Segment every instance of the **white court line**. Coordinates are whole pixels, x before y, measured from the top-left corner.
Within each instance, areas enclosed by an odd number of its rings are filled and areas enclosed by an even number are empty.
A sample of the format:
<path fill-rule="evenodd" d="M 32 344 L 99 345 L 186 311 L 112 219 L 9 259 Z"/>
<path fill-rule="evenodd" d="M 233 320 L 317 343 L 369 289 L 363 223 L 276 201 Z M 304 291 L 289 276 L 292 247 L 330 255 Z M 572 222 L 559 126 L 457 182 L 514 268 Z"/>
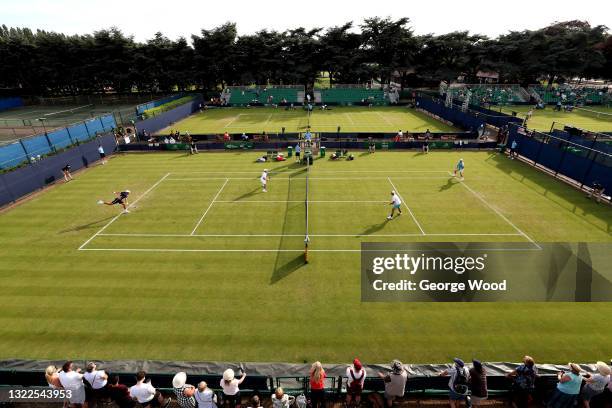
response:
<path fill-rule="evenodd" d="M 391 126 L 395 124 L 392 123 L 384 116 L 379 112 L 377 111 L 374 112 L 389 125 Z"/>
<path fill-rule="evenodd" d="M 501 218 L 506 222 L 521 235 L 525 237 L 527 240 L 533 244 L 540 250 L 543 248 L 539 245 L 530 237 L 520 229 L 496 208 L 485 200 L 483 197 L 467 185 L 464 181 L 460 181 L 460 185 L 461 184 L 476 197 L 490 209 L 493 211 Z M 449 176 L 453 174 L 449 172 Z"/>
<path fill-rule="evenodd" d="M 355 123 L 350 115 L 350 113 L 344 113 L 344 115 L 348 118 L 352 125 L 355 125 Z M 333 125 L 323 125 L 326 127 L 333 127 Z"/>
<path fill-rule="evenodd" d="M 255 175 L 251 177 L 198 177 L 176 178 L 169 178 L 165 181 L 191 181 L 214 180 L 223 180 L 227 179 L 234 180 L 255 180 L 260 177 Z M 359 181 L 366 180 L 385 180 L 389 178 L 383 176 L 379 177 L 311 177 L 310 175 L 309 180 L 335 180 L 350 181 L 355 180 Z M 448 180 L 449 176 L 432 176 L 414 177 L 398 176 L 394 179 L 424 180 L 431 179 L 441 179 Z M 305 176 L 303 177 L 273 177 L 272 180 L 299 180 L 301 179 L 305 180 Z"/>
<path fill-rule="evenodd" d="M 121 212 L 114 217 L 106 224 L 79 247 L 78 250 L 83 250 L 86 245 L 93 240 L 96 236 L 100 235 L 103 231 L 115 221 L 122 215 L 125 213 Z M 133 202 L 127 206 L 128 209 L 135 205 L 137 202 L 145 196 L 162 182 L 171 173 L 167 173 L 163 177 L 141 195 Z"/>
<path fill-rule="evenodd" d="M 167 237 L 186 238 L 207 237 L 211 238 L 234 237 L 303 237 L 305 234 L 192 234 L 158 234 L 136 233 L 102 233 L 97 236 L 110 236 L 133 237 Z M 406 234 L 308 234 L 313 237 L 418 237 L 424 235 L 419 233 Z M 515 233 L 503 233 L 501 234 L 495 233 L 433 233 L 426 236 L 522 236 L 521 234 Z"/>
<path fill-rule="evenodd" d="M 304 200 L 217 200 L 216 203 L 304 203 Z M 376 200 L 363 200 L 359 201 L 345 200 L 309 200 L 309 203 L 374 203 L 381 204 L 386 203 L 386 201 Z"/>
<path fill-rule="evenodd" d="M 94 106 L 91 104 L 86 104 L 88 105 L 83 105 L 81 106 L 63 110 L 49 113 L 45 114 L 42 115 L 44 116 L 50 116 L 58 114 L 75 110 L 83 108 L 90 106 Z"/>
<path fill-rule="evenodd" d="M 224 183 L 218 191 L 217 193 L 204 213 L 194 228 L 191 233 L 191 235 L 195 234 L 195 232 L 200 225 L 211 208 L 215 202 L 216 199 L 220 194 L 228 182 L 230 180 L 226 178 Z"/>
<path fill-rule="evenodd" d="M 397 194 L 404 205 L 408 210 L 409 213 L 421 232 L 422 235 L 427 235 L 421 225 L 416 218 L 410 208 L 402 197 L 390 178 L 387 178 L 392 187 L 396 194 Z"/>
<path fill-rule="evenodd" d="M 399 173 L 442 173 L 449 174 L 448 170 L 402 170 L 391 169 L 387 170 L 312 170 L 313 173 L 390 173 L 394 174 Z M 181 171 L 168 173 L 171 175 L 178 174 L 255 174 L 259 175 L 261 173 L 257 170 L 252 170 L 250 171 Z M 288 172 L 287 171 L 277 172 L 276 173 L 272 167 L 271 174 Z"/>
<path fill-rule="evenodd" d="M 272 117 L 272 114 L 269 114 L 266 120 L 262 126 L 263 126 L 267 125 Z"/>
<path fill-rule="evenodd" d="M 229 127 L 232 123 L 238 119 L 239 119 L 239 117 L 243 114 L 238 114 L 240 115 L 235 116 L 231 121 L 227 123 L 224 127 L 225 128 Z"/>
<path fill-rule="evenodd" d="M 303 253 L 305 249 L 280 249 L 276 248 L 272 249 L 172 249 L 162 248 L 158 249 L 152 248 L 86 248 L 82 251 L 112 251 L 135 252 L 218 252 L 216 253 L 229 252 L 231 253 L 238 252 L 242 253 L 247 252 L 269 252 L 273 253 L 280 252 L 294 252 Z M 399 251 L 395 249 L 384 250 L 386 249 L 367 250 L 357 249 L 309 249 L 309 252 L 356 252 L 360 253 L 365 252 L 389 252 L 396 253 Z M 491 251 L 510 252 L 514 251 L 518 252 L 531 251 L 536 251 L 541 250 L 536 248 L 469 248 L 470 251 L 484 251 L 482 250 Z M 414 250 L 415 251 L 422 251 L 422 249 Z M 408 252 L 408 250 L 404 250 L 404 252 Z"/>

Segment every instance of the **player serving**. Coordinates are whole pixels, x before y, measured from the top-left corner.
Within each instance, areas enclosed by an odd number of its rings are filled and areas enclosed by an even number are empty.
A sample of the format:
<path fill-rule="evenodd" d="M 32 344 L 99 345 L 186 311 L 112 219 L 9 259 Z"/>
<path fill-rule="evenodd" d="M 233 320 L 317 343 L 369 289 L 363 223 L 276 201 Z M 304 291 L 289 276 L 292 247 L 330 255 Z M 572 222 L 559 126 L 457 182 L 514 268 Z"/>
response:
<path fill-rule="evenodd" d="M 267 184 L 269 179 L 268 174 L 268 169 L 264 169 L 263 173 L 261 174 L 260 179 L 262 186 L 263 191 L 264 193 L 267 192 Z"/>
<path fill-rule="evenodd" d="M 117 192 L 113 192 L 116 196 L 113 200 L 108 202 L 101 200 L 98 201 L 98 204 L 102 204 L 111 206 L 114 205 L 119 204 L 123 207 L 124 213 L 128 213 L 130 212 L 127 207 L 128 203 L 128 197 L 130 193 L 130 190 L 123 190 L 125 191 Z"/>
<path fill-rule="evenodd" d="M 458 162 L 455 168 L 453 177 L 456 177 L 458 172 L 462 181 L 464 178 L 464 169 L 465 167 L 463 159 L 461 157 Z"/>
<path fill-rule="evenodd" d="M 398 212 L 398 216 L 402 214 L 401 207 L 401 200 L 398 194 L 397 195 L 395 191 L 391 191 L 391 200 L 390 205 L 392 205 L 392 209 L 390 215 L 387 217 L 388 221 L 392 219 L 394 215 L 396 209 Z"/>

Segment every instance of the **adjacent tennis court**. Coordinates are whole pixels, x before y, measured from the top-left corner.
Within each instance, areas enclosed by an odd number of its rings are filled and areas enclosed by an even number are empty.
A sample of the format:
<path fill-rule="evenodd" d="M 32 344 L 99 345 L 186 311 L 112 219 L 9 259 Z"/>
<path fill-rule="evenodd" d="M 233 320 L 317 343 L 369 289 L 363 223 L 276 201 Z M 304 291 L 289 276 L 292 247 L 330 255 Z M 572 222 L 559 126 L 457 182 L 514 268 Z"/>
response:
<path fill-rule="evenodd" d="M 8 110 L 0 112 L 0 143 L 14 140 L 20 138 L 39 134 L 59 128 L 65 127 L 78 122 L 113 112 L 121 112 L 123 121 L 127 121 L 135 118 L 135 109 L 134 105 L 126 104 L 112 105 L 88 104 L 68 104 L 66 105 L 32 105 Z"/>
<path fill-rule="evenodd" d="M 541 131 L 549 132 L 553 126 L 561 130 L 565 125 L 577 127 L 581 129 L 597 132 L 608 132 L 612 131 L 612 107 L 592 106 L 581 108 L 575 107 L 571 112 L 559 111 L 554 110 L 554 106 L 546 106 L 544 110 L 535 109 L 531 106 L 523 105 L 516 105 L 512 106 L 505 106 L 501 108 L 496 108 L 507 114 L 517 113 L 519 117 L 524 118 L 529 110 L 533 108 L 533 114 L 527 123 L 528 127 Z"/>
<path fill-rule="evenodd" d="M 314 132 L 336 132 L 340 128 L 340 132 L 396 132 L 401 129 L 405 132 L 424 132 L 428 129 L 432 132 L 451 132 L 459 130 L 411 108 L 405 107 L 334 107 L 325 110 L 315 109 L 310 116 L 301 106 L 293 110 L 282 108 L 234 108 L 212 109 L 203 112 L 197 113 L 157 133 L 161 135 L 167 134 L 170 130 L 177 130 L 193 134 L 238 133 L 258 133 L 265 132 L 272 133 L 291 132 L 304 132 L 309 125 Z"/>

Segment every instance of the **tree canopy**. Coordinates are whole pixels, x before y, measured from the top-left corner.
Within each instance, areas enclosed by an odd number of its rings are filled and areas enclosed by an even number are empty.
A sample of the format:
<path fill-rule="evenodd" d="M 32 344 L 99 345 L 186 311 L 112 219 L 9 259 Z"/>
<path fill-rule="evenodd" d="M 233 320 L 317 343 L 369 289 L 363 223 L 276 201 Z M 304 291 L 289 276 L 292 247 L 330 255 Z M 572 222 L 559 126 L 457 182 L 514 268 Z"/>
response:
<path fill-rule="evenodd" d="M 375 79 L 384 83 L 396 80 L 405 85 L 415 85 L 443 80 L 450 81 L 462 75 L 469 82 L 476 82 L 476 73 L 481 70 L 498 72 L 500 82 L 528 84 L 544 78 L 550 83 L 577 77 L 612 80 L 612 38 L 606 26 L 593 26 L 583 21 L 559 22 L 537 30 L 513 31 L 493 39 L 466 31 L 435 35 L 415 35 L 408 18 L 395 19 L 374 17 L 365 19 L 359 26 L 350 21 L 334 27 L 307 29 L 299 27 L 282 32 L 263 30 L 253 34 L 239 35 L 236 24 L 229 22 L 186 38 L 170 39 L 160 32 L 146 42 L 138 42 L 115 27 L 85 35 L 68 35 L 52 32 L 0 26 L 0 88 L 16 89 L 25 94 L 69 94 L 95 92 L 165 91 L 193 89 L 211 90 L 230 85 L 263 84 L 296 84 L 312 86 L 322 71 L 327 73 L 331 83 L 357 83 Z"/>

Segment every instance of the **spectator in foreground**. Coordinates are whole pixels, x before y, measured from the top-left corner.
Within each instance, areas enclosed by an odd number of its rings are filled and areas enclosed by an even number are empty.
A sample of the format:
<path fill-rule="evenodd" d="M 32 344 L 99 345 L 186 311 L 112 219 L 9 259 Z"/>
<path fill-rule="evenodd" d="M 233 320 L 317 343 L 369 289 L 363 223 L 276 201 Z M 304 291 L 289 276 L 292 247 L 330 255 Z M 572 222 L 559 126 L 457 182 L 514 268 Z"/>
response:
<path fill-rule="evenodd" d="M 349 406 L 354 405 L 359 407 L 361 400 L 361 396 L 363 389 L 366 376 L 366 371 L 363 367 L 359 359 L 355 358 L 352 365 L 347 367 L 346 373 L 347 379 L 347 388 L 346 405 Z"/>
<path fill-rule="evenodd" d="M 147 408 L 166 407 L 170 404 L 170 399 L 166 400 L 164 398 L 152 385 L 150 381 L 146 379 L 146 373 L 143 371 L 139 371 L 136 376 L 137 383 L 129 389 L 130 396 L 141 405 L 142 408 Z"/>
<path fill-rule="evenodd" d="M 272 400 L 272 404 L 273 408 L 288 408 L 293 405 L 295 401 L 295 397 L 285 394 L 283 388 L 278 387 L 275 391 L 271 398 Z"/>
<path fill-rule="evenodd" d="M 488 395 L 486 371 L 481 362 L 477 360 L 473 360 L 473 367 L 469 371 L 469 386 L 471 393 L 471 400 L 473 405 L 480 405 L 482 401 L 487 399 Z"/>
<path fill-rule="evenodd" d="M 97 370 L 97 365 L 93 362 L 89 362 L 87 366 L 86 371 L 84 375 L 84 379 L 90 384 L 92 392 L 88 399 L 89 406 L 95 406 L 98 400 L 107 397 L 107 384 L 108 376 L 104 370 Z"/>
<path fill-rule="evenodd" d="M 58 371 L 56 366 L 52 365 L 50 365 L 46 368 L 45 373 L 45 378 L 50 388 L 55 389 L 61 389 L 62 387 L 59 377 Z"/>
<path fill-rule="evenodd" d="M 207 383 L 203 381 L 198 384 L 197 390 L 194 395 L 198 408 L 217 408 L 217 397 L 215 393 L 211 389 L 207 387 Z"/>
<path fill-rule="evenodd" d="M 136 402 L 131 398 L 129 388 L 125 385 L 120 383 L 120 380 L 118 376 L 113 376 L 110 381 L 108 385 L 108 394 L 111 399 L 116 403 L 119 408 L 135 408 Z"/>
<path fill-rule="evenodd" d="M 378 376 L 384 380 L 385 384 L 385 390 L 384 394 L 387 406 L 391 407 L 395 399 L 404 395 L 405 391 L 405 387 L 407 380 L 407 372 L 404 368 L 400 360 L 393 360 L 391 364 L 391 371 L 386 374 L 379 372 Z"/>
<path fill-rule="evenodd" d="M 584 380 L 585 384 L 580 393 L 583 404 L 585 408 L 590 408 L 590 400 L 595 396 L 604 392 L 606 387 L 610 382 L 610 377 L 611 369 L 605 362 L 599 361 L 596 364 L 598 373 L 591 376 L 587 374 Z"/>
<path fill-rule="evenodd" d="M 173 377 L 172 383 L 175 395 L 178 403 L 181 408 L 196 408 L 196 400 L 194 396 L 195 392 L 195 386 L 188 384 L 186 384 L 187 376 L 186 372 L 179 372 Z"/>
<path fill-rule="evenodd" d="M 75 407 L 82 407 L 85 401 L 85 389 L 83 381 L 83 374 L 80 373 L 80 369 L 75 371 L 72 361 L 66 361 L 62 367 L 62 370 L 59 374 L 59 379 L 61 384 L 64 389 L 71 392 L 71 397 L 69 398 L 70 406 Z"/>
<path fill-rule="evenodd" d="M 507 375 L 509 378 L 513 379 L 512 390 L 512 399 L 513 405 L 517 408 L 527 408 L 532 394 L 535 389 L 535 381 L 537 377 L 537 370 L 534 359 L 529 356 L 524 356 L 523 363 Z"/>
<path fill-rule="evenodd" d="M 547 406 L 551 408 L 573 408 L 577 400 L 582 382 L 582 376 L 580 375 L 581 369 L 577 364 L 569 363 L 570 371 L 562 371 L 557 374 L 558 383 L 556 388 L 548 402 Z"/>
<path fill-rule="evenodd" d="M 243 372 L 240 379 L 236 379 L 235 376 L 234 370 L 228 369 L 224 371 L 222 380 L 220 381 L 220 385 L 222 389 L 223 393 L 223 404 L 228 408 L 232 408 L 239 407 L 241 402 L 240 398 L 240 394 L 239 385 L 243 382 L 246 377 L 246 373 Z"/>
<path fill-rule="evenodd" d="M 261 404 L 261 403 L 260 399 L 258 395 L 255 395 L 251 398 L 249 408 L 263 408 Z"/>
<path fill-rule="evenodd" d="M 450 377 L 448 385 L 449 389 L 449 399 L 451 408 L 457 408 L 460 401 L 465 400 L 468 392 L 469 372 L 464 363 L 460 358 L 455 358 L 453 367 L 449 369 L 445 370 L 440 373 L 440 376 L 444 376 L 449 375 Z"/>
<path fill-rule="evenodd" d="M 313 408 L 323 408 L 325 404 L 325 389 L 324 391 L 326 374 L 320 362 L 316 360 L 312 365 L 309 372 L 309 377 L 311 393 L 310 392 L 311 406 Z"/>

